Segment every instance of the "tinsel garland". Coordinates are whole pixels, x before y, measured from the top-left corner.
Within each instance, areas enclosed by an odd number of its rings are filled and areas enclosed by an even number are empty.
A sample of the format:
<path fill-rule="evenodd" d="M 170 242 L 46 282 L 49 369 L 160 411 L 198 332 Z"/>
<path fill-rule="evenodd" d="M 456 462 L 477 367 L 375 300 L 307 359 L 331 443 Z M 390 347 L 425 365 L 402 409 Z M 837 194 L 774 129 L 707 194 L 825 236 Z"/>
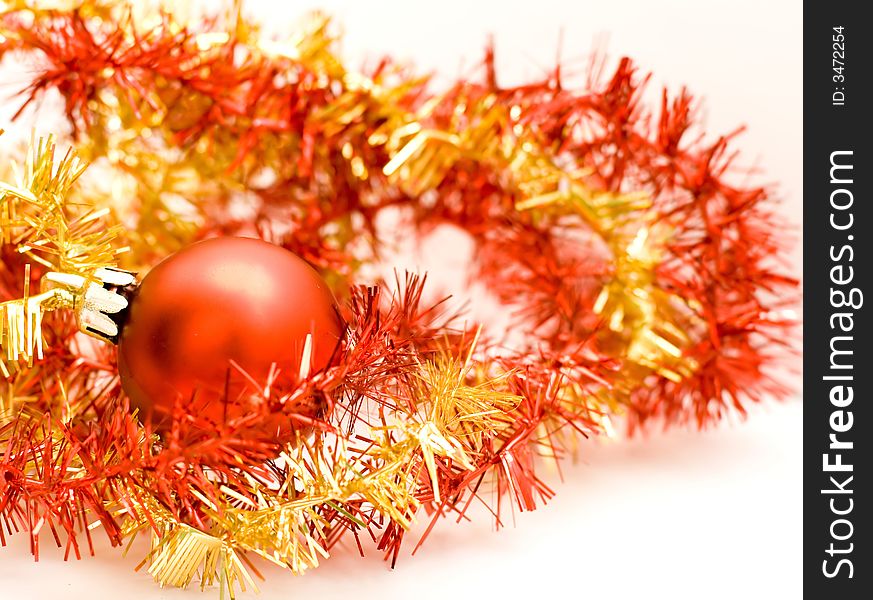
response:
<path fill-rule="evenodd" d="M 0 542 L 15 530 L 27 532 L 35 556 L 46 534 L 77 559 L 99 527 L 115 546 L 145 530 L 153 535 L 153 549 L 143 562 L 159 584 L 186 586 L 195 578 L 231 591 L 254 586 L 252 555 L 299 572 L 316 565 L 344 536 L 372 536 L 393 563 L 412 521 L 425 512 L 433 525 L 443 517 L 462 518 L 475 499 L 487 504 L 500 525 L 507 503 L 531 511 L 554 494 L 538 473 L 538 463 L 575 452 L 578 435 L 599 435 L 615 415 L 623 415 L 631 431 L 648 423 L 709 425 L 730 410 L 784 391 L 767 372 L 789 340 L 792 279 L 779 270 L 782 239 L 767 190 L 730 184 L 731 134 L 711 141 L 694 132 L 693 97 L 684 89 L 651 111 L 641 101 L 647 80 L 627 58 L 607 77 L 595 59 L 584 91 L 566 88 L 558 69 L 541 81 L 513 88 L 499 87 L 490 50 L 481 81 L 460 81 L 443 93 L 432 93 L 423 79 L 387 61 L 366 73 L 349 71 L 335 55 L 329 20 L 316 14 L 298 35 L 266 40 L 241 14 L 184 25 L 166 11 L 138 15 L 123 3 L 85 1 L 65 9 L 39 10 L 14 3 L 0 17 L 0 54 L 34 68 L 22 109 L 50 90 L 63 98 L 75 149 L 61 156 L 52 139 L 36 140 L 19 170 L 0 162 L 0 325 Z M 216 235 L 255 235 L 295 252 L 320 269 L 344 304 L 350 332 L 338 364 L 291 389 L 266 389 L 262 411 L 227 422 L 207 436 L 181 405 L 171 430 L 159 437 L 130 413 L 117 376 L 114 349 L 78 334 L 77 315 L 101 269 L 117 266 L 139 271 L 193 241 Z M 475 274 L 516 316 L 513 326 L 523 341 L 507 350 L 484 328 L 422 302 L 423 276 L 398 276 L 396 286 L 362 285 L 361 267 L 378 262 L 385 236 L 376 219 L 386 209 L 397 210 L 422 236 L 444 222 L 465 230 L 475 243 Z M 333 408 L 312 433 L 287 445 L 249 432 L 295 399 L 312 393 Z"/>

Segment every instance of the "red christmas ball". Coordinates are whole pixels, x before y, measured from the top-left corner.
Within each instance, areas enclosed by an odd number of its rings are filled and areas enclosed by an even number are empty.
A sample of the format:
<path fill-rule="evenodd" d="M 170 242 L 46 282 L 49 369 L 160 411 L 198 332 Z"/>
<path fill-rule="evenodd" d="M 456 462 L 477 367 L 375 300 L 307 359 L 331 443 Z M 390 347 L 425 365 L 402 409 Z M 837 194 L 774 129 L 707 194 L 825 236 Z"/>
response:
<path fill-rule="evenodd" d="M 175 405 L 180 401 L 199 423 L 216 424 L 248 413 L 264 401 L 263 388 L 274 365 L 279 371 L 279 380 L 294 381 L 300 377 L 307 337 L 311 335 L 309 373 L 328 367 L 345 330 L 332 293 L 316 271 L 296 255 L 261 240 L 227 237 L 201 241 L 165 259 L 146 274 L 131 300 L 127 321 L 120 332 L 118 347 L 119 371 L 123 388 L 144 420 L 149 418 L 158 432 L 167 429 Z M 279 415 L 264 422 L 265 433 L 289 432 L 295 428 L 294 418 Z M 292 412 L 315 418 L 322 408 L 310 397 L 294 406 Z"/>

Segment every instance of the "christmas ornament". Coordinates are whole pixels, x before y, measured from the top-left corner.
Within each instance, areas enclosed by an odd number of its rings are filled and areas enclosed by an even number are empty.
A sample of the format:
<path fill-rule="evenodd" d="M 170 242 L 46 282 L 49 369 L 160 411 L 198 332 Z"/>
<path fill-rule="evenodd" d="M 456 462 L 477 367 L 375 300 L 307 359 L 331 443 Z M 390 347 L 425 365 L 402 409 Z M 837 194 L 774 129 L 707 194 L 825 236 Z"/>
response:
<path fill-rule="evenodd" d="M 75 558 L 100 530 L 116 546 L 143 532 L 152 536 L 152 550 L 142 563 L 160 585 L 220 584 L 231 593 L 254 586 L 252 558 L 259 557 L 299 573 L 314 567 L 343 539 L 369 537 L 393 564 L 415 518 L 431 520 L 418 545 L 444 516 L 461 521 L 475 502 L 487 505 L 501 526 L 507 508 L 533 510 L 553 496 L 539 465 L 577 453 L 581 437 L 612 434 L 619 419 L 631 433 L 652 423 L 707 426 L 753 402 L 785 392 L 771 374 L 792 342 L 794 280 L 776 267 L 784 246 L 766 189 L 732 184 L 732 135 L 709 138 L 696 128 L 694 100 L 684 89 L 650 110 L 643 101 L 647 77 L 622 58 L 608 77 L 604 61 L 595 60 L 583 90 L 567 84 L 559 66 L 543 80 L 512 88 L 500 87 L 489 48 L 481 79 L 463 80 L 435 95 L 423 79 L 387 60 L 368 72 L 349 71 L 335 55 L 330 23 L 318 15 L 294 38 L 266 39 L 236 10 L 228 17 L 184 24 L 168 11 L 142 15 L 121 2 L 85 2 L 45 11 L 16 3 L 0 14 L 0 53 L 32 58 L 22 110 L 49 90 L 62 95 L 75 149 L 59 156 L 51 139 L 34 140 L 20 169 L 0 169 L 0 494 L 0 533 L 24 531 L 37 558 L 46 533 Z M 365 277 L 395 233 L 379 225 L 384 211 L 394 211 L 420 236 L 447 222 L 468 234 L 474 246 L 472 273 L 513 315 L 514 346 L 500 344 L 501 334 L 423 302 L 424 277 L 400 274 L 392 285 Z M 319 280 L 256 242 L 227 241 L 228 236 L 257 236 L 312 263 L 343 304 L 349 328 L 345 336 Z M 157 417 L 159 436 L 128 410 L 128 400 Z M 253 249 L 204 257 L 211 244 L 244 244 Z M 135 292 L 132 276 L 168 257 Z M 78 155 L 96 163 L 86 173 Z M 109 342 L 120 338 L 119 361 Z"/>
<path fill-rule="evenodd" d="M 343 327 L 331 292 L 315 270 L 288 251 L 256 239 L 218 238 L 199 242 L 167 258 L 151 270 L 136 289 L 119 338 L 118 366 L 122 384 L 133 405 L 158 428 L 167 427 L 175 406 L 182 406 L 187 414 L 214 425 L 245 414 L 255 404 L 271 400 L 264 393 L 266 381 L 274 392 L 282 381 L 297 382 L 327 367 L 338 350 Z M 284 411 L 292 428 L 307 423 L 323 409 L 311 396 Z"/>

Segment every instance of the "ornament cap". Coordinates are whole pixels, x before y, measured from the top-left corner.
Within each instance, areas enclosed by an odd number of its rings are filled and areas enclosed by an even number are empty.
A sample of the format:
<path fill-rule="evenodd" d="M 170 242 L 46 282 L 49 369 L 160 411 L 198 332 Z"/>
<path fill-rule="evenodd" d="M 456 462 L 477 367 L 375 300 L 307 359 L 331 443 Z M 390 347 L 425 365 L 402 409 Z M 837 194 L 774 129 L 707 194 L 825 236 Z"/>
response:
<path fill-rule="evenodd" d="M 117 343 L 120 329 L 126 319 L 129 299 L 136 287 L 136 273 L 110 267 L 97 269 L 91 278 L 86 278 L 80 275 L 66 273 L 50 272 L 45 275 L 42 282 L 43 291 L 62 290 L 70 292 L 74 298 L 73 307 L 80 330 L 91 336 L 113 344 Z"/>

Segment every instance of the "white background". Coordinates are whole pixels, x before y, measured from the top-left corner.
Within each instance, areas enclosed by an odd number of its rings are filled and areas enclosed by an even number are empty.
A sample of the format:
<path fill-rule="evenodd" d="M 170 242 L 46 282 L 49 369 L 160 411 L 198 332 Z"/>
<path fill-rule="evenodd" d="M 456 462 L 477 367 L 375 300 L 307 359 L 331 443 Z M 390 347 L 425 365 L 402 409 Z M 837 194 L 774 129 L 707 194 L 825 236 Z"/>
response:
<path fill-rule="evenodd" d="M 350 548 L 338 550 L 323 566 L 300 578 L 266 566 L 261 598 L 353 598 L 357 599 L 502 597 L 609 598 L 797 598 L 801 596 L 801 437 L 802 407 L 797 376 L 798 399 L 755 407 L 747 421 L 732 419 L 705 433 L 675 430 L 639 439 L 583 443 L 579 462 L 566 468 L 563 482 L 551 477 L 558 496 L 542 510 L 517 515 L 515 526 L 493 533 L 487 515 L 465 524 L 441 523 L 415 558 L 407 555 L 417 538 L 414 531 L 396 569 L 392 572 L 374 550 L 361 560 Z M 250 2 L 247 10 L 268 20 L 270 29 L 280 32 L 308 8 L 321 7 L 335 16 L 344 29 L 343 56 L 352 66 L 390 54 L 437 73 L 439 83 L 464 74 L 480 59 L 487 34 L 494 34 L 500 82 L 507 85 L 538 76 L 553 65 L 562 31 L 561 57 L 570 72 L 580 72 L 595 42 L 615 57 L 627 54 L 675 91 L 682 83 L 706 99 L 703 115 L 709 131 L 722 134 L 744 123 L 750 128 L 739 140 L 744 165 L 759 169 L 753 179 L 776 184 L 787 237 L 800 238 L 802 125 L 801 3 L 752 0 L 595 2 L 542 0 L 487 2 L 465 0 L 365 2 L 343 1 Z M 97 557 L 66 564 L 44 538 L 40 564 L 32 563 L 25 536 L 18 534 L 0 554 L 0 599 L 201 598 L 199 591 L 159 590 L 147 574 L 131 571 L 146 550 L 139 544 L 126 559 L 101 543 Z M 399 261 L 406 265 L 439 270 L 426 248 Z M 22 134 L 22 126 L 5 123 L 11 104 L 0 105 L 0 126 Z M 799 243 L 789 266 L 800 273 Z M 449 275 L 439 277 L 448 287 Z"/>

